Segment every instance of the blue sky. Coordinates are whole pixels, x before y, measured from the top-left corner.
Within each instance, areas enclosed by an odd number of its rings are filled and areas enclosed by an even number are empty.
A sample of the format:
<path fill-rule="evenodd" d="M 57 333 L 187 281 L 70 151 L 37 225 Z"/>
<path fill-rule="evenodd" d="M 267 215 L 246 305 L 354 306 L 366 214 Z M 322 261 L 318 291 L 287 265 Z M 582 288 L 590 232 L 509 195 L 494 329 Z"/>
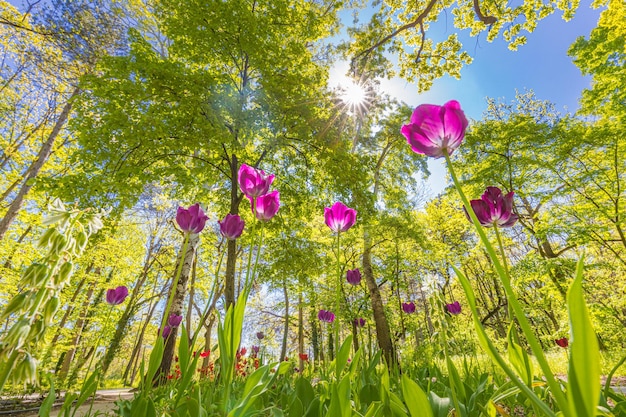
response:
<path fill-rule="evenodd" d="M 601 9 L 591 9 L 589 1 L 583 1 L 572 20 L 565 22 L 560 11 L 538 22 L 535 32 L 527 35 L 527 43 L 515 51 L 509 50 L 505 42 L 500 38 L 491 43 L 486 41 L 486 34 L 471 38 L 468 31 L 459 32 L 459 37 L 474 62 L 462 69 L 460 81 L 448 76 L 435 81 L 430 91 L 418 95 L 416 86 L 398 78 L 382 81 L 380 89 L 413 106 L 425 103 L 442 104 L 451 99 L 457 99 L 470 119 L 480 119 L 486 107 L 486 97 L 494 97 L 509 102 L 515 98 L 515 91 L 533 90 L 537 98 L 555 103 L 557 111 L 574 113 L 578 108 L 578 99 L 582 90 L 590 86 L 590 78 L 583 76 L 567 54 L 570 45 L 580 36 L 588 37 L 591 30 L 596 26 Z M 431 160 L 428 165 L 432 174 L 427 183 L 433 195 L 438 194 L 445 185 L 446 172 L 441 160 Z M 455 31 L 450 19 L 446 25 L 433 25 L 432 36 L 445 39 L 450 31 Z"/>

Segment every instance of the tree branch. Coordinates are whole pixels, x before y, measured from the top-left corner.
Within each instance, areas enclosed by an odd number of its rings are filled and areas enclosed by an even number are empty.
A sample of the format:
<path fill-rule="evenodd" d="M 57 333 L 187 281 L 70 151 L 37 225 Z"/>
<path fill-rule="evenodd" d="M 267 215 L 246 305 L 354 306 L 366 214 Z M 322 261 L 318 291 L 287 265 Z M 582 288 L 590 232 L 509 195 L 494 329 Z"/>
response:
<path fill-rule="evenodd" d="M 366 58 L 371 52 L 383 45 L 395 37 L 399 34 L 407 30 L 415 27 L 422 24 L 424 20 L 430 13 L 432 9 L 438 0 L 430 0 L 423 12 L 413 21 L 402 26 L 397 29 L 370 47 L 358 54 L 352 59 L 353 63 L 360 57 Z"/>

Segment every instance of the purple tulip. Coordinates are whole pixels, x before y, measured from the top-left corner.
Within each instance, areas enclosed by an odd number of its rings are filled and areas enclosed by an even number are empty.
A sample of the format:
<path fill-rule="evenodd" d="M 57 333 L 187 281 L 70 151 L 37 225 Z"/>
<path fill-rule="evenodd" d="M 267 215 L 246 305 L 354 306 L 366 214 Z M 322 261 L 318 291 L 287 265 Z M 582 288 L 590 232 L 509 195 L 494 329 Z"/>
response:
<path fill-rule="evenodd" d="M 254 354 L 258 354 L 260 350 L 260 347 L 255 345 L 254 344 L 251 348 L 251 349 Z"/>
<path fill-rule="evenodd" d="M 402 309 L 405 313 L 410 314 L 415 313 L 416 309 L 416 307 L 414 303 L 412 302 L 408 302 L 406 303 L 402 303 Z"/>
<path fill-rule="evenodd" d="M 178 315 L 173 313 L 169 315 L 168 320 L 168 325 L 171 327 L 175 327 L 179 326 L 182 321 L 183 318 L 182 315 Z"/>
<path fill-rule="evenodd" d="M 321 309 L 318 313 L 318 318 L 319 320 L 324 322 L 331 323 L 335 320 L 335 316 L 332 312 Z"/>
<path fill-rule="evenodd" d="M 162 331 L 162 337 L 165 339 L 167 339 L 170 334 L 172 329 L 173 328 L 168 325 L 165 325 Z"/>
<path fill-rule="evenodd" d="M 448 312 L 449 313 L 453 315 L 457 315 L 461 313 L 461 306 L 459 302 L 457 301 L 454 302 L 450 304 L 446 304 L 446 308 Z"/>
<path fill-rule="evenodd" d="M 330 208 L 325 208 L 324 211 L 326 225 L 333 231 L 337 233 L 349 230 L 354 224 L 356 220 L 357 211 L 351 208 L 349 208 L 341 202 L 337 202 Z"/>
<path fill-rule="evenodd" d="M 513 198 L 514 192 L 510 192 L 503 196 L 501 190 L 497 187 L 488 187 L 479 200 L 471 200 L 470 204 L 480 224 L 486 227 L 510 227 L 514 225 L 519 217 L 512 211 L 513 205 Z M 467 211 L 465 211 L 467 217 L 469 218 Z"/>
<path fill-rule="evenodd" d="M 237 215 L 227 214 L 223 220 L 218 222 L 220 228 L 220 232 L 225 238 L 230 240 L 234 240 L 240 237 L 245 226 L 245 222 Z"/>
<path fill-rule="evenodd" d="M 264 339 L 265 336 L 263 332 L 257 332 L 256 335 L 256 337 L 260 340 Z"/>
<path fill-rule="evenodd" d="M 200 233 L 204 228 L 208 218 L 200 207 L 198 202 L 187 209 L 179 206 L 176 215 L 176 221 L 183 232 L 192 233 Z"/>
<path fill-rule="evenodd" d="M 262 221 L 267 221 L 273 218 L 277 213 L 280 207 L 279 192 L 275 190 L 268 194 L 263 195 L 257 198 L 256 206 L 255 207 L 257 220 L 258 219 Z"/>
<path fill-rule="evenodd" d="M 275 177 L 273 174 L 268 175 L 264 171 L 256 169 L 245 164 L 242 164 L 239 170 L 238 177 L 238 182 L 241 190 L 251 201 L 256 198 L 268 193 L 270 185 L 271 185 Z"/>
<path fill-rule="evenodd" d="M 106 295 L 106 302 L 111 305 L 118 305 L 122 303 L 128 295 L 128 290 L 126 286 L 119 286 L 114 289 L 108 289 Z"/>
<path fill-rule="evenodd" d="M 413 151 L 428 156 L 436 158 L 444 156 L 444 149 L 450 155 L 458 148 L 464 138 L 465 130 L 468 126 L 468 122 L 458 102 L 454 100 L 450 100 L 442 106 L 426 104 L 418 106 L 414 111 L 411 117 L 411 123 L 407 125 L 403 125 L 400 132 L 405 136 Z"/>
<path fill-rule="evenodd" d="M 358 327 L 364 327 L 366 323 L 366 320 L 363 318 L 355 318 L 354 321 L 355 326 Z"/>
<path fill-rule="evenodd" d="M 349 284 L 354 285 L 358 285 L 361 281 L 361 275 L 360 270 L 357 268 L 353 270 L 348 270 L 346 274 L 346 279 Z"/>

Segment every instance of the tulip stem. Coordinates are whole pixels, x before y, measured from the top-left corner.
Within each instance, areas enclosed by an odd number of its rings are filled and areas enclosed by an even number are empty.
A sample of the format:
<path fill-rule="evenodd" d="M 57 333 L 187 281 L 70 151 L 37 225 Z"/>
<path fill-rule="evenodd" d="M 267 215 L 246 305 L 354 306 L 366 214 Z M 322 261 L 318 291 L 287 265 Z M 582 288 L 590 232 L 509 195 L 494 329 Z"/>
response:
<path fill-rule="evenodd" d="M 444 149 L 443 152 L 449 172 L 458 193 L 467 212 L 470 217 L 481 240 L 493 264 L 494 268 L 498 274 L 504 287 L 508 302 L 542 370 L 552 393 L 560 409 L 565 417 L 571 416 L 568 402 L 546 359 L 540 344 L 533 331 L 520 304 L 515 295 L 510 283 L 510 279 L 505 269 L 500 262 L 497 255 L 477 217 L 462 189 L 452 165 L 447 149 Z"/>
<path fill-rule="evenodd" d="M 338 347 L 340 346 L 339 341 L 340 302 L 341 294 L 341 272 L 340 249 L 340 239 L 341 231 L 337 232 L 336 246 L 337 268 L 336 298 L 335 303 L 335 321 L 334 325 L 335 343 L 335 357 Z M 339 378 L 339 375 L 336 376 Z"/>
<path fill-rule="evenodd" d="M 211 305 L 211 301 L 215 295 L 217 289 L 219 278 L 219 274 L 221 267 L 222 262 L 226 251 L 222 251 L 218 260 L 218 266 L 217 264 L 214 280 L 213 287 L 208 297 L 206 306 L 200 318 L 200 324 L 195 331 L 192 337 L 192 341 L 190 345 L 190 350 L 192 349 L 206 320 L 209 312 L 209 309 Z"/>

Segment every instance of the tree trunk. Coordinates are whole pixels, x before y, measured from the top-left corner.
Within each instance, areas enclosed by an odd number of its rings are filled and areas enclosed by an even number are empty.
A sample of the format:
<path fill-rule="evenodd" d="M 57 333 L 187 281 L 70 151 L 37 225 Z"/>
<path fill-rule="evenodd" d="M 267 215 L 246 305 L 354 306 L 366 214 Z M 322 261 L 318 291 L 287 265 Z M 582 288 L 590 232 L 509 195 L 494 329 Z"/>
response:
<path fill-rule="evenodd" d="M 86 277 L 84 277 L 78 284 L 70 300 L 63 316 L 56 329 L 55 333 L 42 360 L 42 363 L 46 363 L 52 356 L 57 343 L 60 337 L 62 329 L 64 329 L 67 322 L 71 314 L 74 310 L 74 304 L 84 285 L 86 281 Z M 90 264 L 87 268 L 85 274 L 89 274 L 93 267 L 93 264 Z"/>
<path fill-rule="evenodd" d="M 124 385 L 132 385 L 134 381 L 136 374 L 137 368 L 137 364 L 141 361 L 140 357 L 143 357 L 143 354 L 140 354 L 143 342 L 144 335 L 147 328 L 153 316 L 157 306 L 159 302 L 158 298 L 150 307 L 146 318 L 142 326 L 139 336 L 137 340 L 134 348 L 123 376 Z M 131 376 L 129 381 L 127 384 L 128 373 L 132 370 Z M 133 367 L 133 360 L 136 363 Z"/>
<path fill-rule="evenodd" d="M 65 354 L 64 359 L 59 372 L 57 381 L 59 386 L 63 386 L 63 383 L 68 375 L 70 370 L 70 367 L 75 355 L 77 347 L 80 341 L 87 317 L 88 312 L 96 285 L 95 279 L 91 284 L 87 292 L 86 297 L 83 303 L 80 315 L 74 326 L 74 335 L 71 341 L 70 348 Z"/>
<path fill-rule="evenodd" d="M 228 239 L 227 244 L 227 260 L 225 278 L 225 287 L 224 291 L 225 299 L 225 308 L 227 311 L 229 307 L 235 303 L 235 273 L 237 258 L 237 241 Z M 231 175 L 231 197 L 230 214 L 237 215 L 240 201 L 238 187 L 238 161 L 236 155 L 233 153 L 230 165 Z"/>
<path fill-rule="evenodd" d="M 298 341 L 299 363 L 299 369 L 302 370 L 304 369 L 304 362 L 299 355 L 304 353 L 304 334 L 303 311 L 303 301 L 302 292 L 300 292 L 298 302 Z"/>
<path fill-rule="evenodd" d="M 189 238 L 189 242 L 186 254 L 179 256 L 179 262 L 183 262 L 181 273 L 178 283 L 175 289 L 171 287 L 170 292 L 175 291 L 174 296 L 169 314 L 183 315 L 183 305 L 186 293 L 187 282 L 191 274 L 193 261 L 199 242 L 199 234 L 190 234 Z M 174 355 L 177 336 L 178 326 L 172 329 L 166 341 L 164 350 L 160 366 L 155 378 L 155 384 L 159 385 L 167 381 L 167 376 L 169 373 Z M 179 269 L 177 264 L 176 270 Z"/>
<path fill-rule="evenodd" d="M 28 169 L 20 190 L 15 198 L 10 205 L 4 217 L 0 222 L 0 240 L 2 240 L 10 226 L 17 216 L 23 205 L 26 196 L 34 185 L 34 180 L 38 175 L 51 154 L 54 143 L 62 128 L 65 124 L 69 116 L 71 110 L 73 98 L 81 91 L 76 87 L 63 108 L 55 124 L 46 141 L 42 146 L 35 161 L 31 165 Z"/>
<path fill-rule="evenodd" d="M 25 230 L 20 236 L 19 238 L 13 246 L 12 250 L 6 261 L 3 268 L 10 269 L 12 268 L 12 260 L 15 253 L 24 239 L 30 232 L 32 229 L 32 225 L 29 225 Z"/>
<path fill-rule="evenodd" d="M 363 270 L 363 275 L 365 278 L 369 292 L 375 324 L 378 344 L 382 351 L 389 368 L 398 364 L 393 344 L 391 339 L 389 326 L 386 317 L 384 307 L 378 286 L 374 277 L 371 262 L 371 238 L 367 229 L 364 233 Z"/>
<path fill-rule="evenodd" d="M 287 346 L 289 327 L 289 301 L 287 287 L 287 282 L 285 279 L 283 282 L 283 290 L 285 302 L 285 306 L 284 325 L 282 342 L 280 360 L 284 360 L 287 355 Z"/>
<path fill-rule="evenodd" d="M 323 361 L 323 356 L 322 349 L 320 349 L 319 337 L 318 326 L 318 322 L 316 313 L 313 307 L 311 306 L 310 316 L 311 330 L 311 342 L 313 350 L 313 355 L 315 362 Z"/>

